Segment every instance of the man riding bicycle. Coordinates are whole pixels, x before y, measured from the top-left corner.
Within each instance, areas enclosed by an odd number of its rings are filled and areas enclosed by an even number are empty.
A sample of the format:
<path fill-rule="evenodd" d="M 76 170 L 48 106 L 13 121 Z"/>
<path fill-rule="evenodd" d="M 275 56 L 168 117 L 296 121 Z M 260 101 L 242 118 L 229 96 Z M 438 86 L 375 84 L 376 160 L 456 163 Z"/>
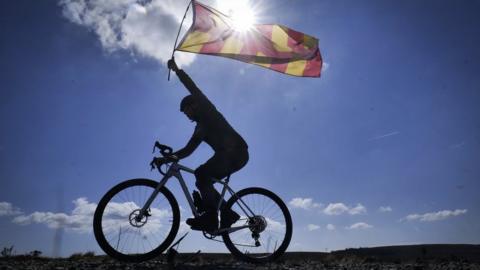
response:
<path fill-rule="evenodd" d="M 182 159 L 189 156 L 198 147 L 201 142 L 206 142 L 215 152 L 213 156 L 204 164 L 195 169 L 196 185 L 200 192 L 205 210 L 203 214 L 195 218 L 190 218 L 185 221 L 193 230 L 214 231 L 218 229 L 218 223 L 217 205 L 221 197 L 218 191 L 214 188 L 212 177 L 221 179 L 243 168 L 248 161 L 249 157 L 248 152 L 248 145 L 244 140 L 232 127 L 223 116 L 195 84 L 191 78 L 182 70 L 178 68 L 173 58 L 168 63 L 168 68 L 174 71 L 190 93 L 190 95 L 185 96 L 180 103 L 180 110 L 192 121 L 196 122 L 196 126 L 193 134 L 185 147 L 173 153 L 173 159 Z M 241 217 L 231 209 L 224 209 L 225 201 L 223 201 L 221 209 L 221 228 L 228 228 Z"/>

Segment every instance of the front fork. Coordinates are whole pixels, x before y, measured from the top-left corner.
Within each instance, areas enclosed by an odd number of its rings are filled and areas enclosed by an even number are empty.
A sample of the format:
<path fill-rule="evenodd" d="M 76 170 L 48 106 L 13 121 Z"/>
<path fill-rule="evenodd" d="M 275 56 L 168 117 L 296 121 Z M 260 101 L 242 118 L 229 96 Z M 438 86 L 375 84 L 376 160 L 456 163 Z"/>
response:
<path fill-rule="evenodd" d="M 150 196 L 147 201 L 144 205 L 140 210 L 138 214 L 135 218 L 135 220 L 139 221 L 143 219 L 144 217 L 148 217 L 151 216 L 150 213 L 150 206 L 160 191 L 160 190 L 166 183 L 170 177 L 174 175 L 174 171 L 170 168 L 164 176 L 153 192 Z"/>

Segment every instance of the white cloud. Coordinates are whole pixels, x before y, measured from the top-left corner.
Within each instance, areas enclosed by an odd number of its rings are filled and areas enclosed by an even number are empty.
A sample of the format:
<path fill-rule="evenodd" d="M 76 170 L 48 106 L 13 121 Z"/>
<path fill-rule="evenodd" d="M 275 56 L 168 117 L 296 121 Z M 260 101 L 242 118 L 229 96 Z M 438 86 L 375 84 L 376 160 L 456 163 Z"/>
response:
<path fill-rule="evenodd" d="M 92 226 L 93 214 L 96 208 L 96 204 L 89 203 L 85 198 L 79 198 L 73 201 L 75 207 L 70 215 L 64 213 L 42 212 L 35 212 L 28 215 L 22 215 L 15 217 L 12 221 L 17 224 L 22 225 L 28 225 L 34 223 L 43 224 L 53 229 L 61 227 L 71 229 L 75 231 L 82 232 L 86 232 L 90 231 Z"/>
<path fill-rule="evenodd" d="M 380 206 L 378 210 L 381 212 L 391 212 L 393 211 L 391 207 L 389 206 Z"/>
<path fill-rule="evenodd" d="M 52 229 L 63 228 L 80 233 L 88 233 L 92 231 L 93 216 L 97 205 L 94 203 L 90 203 L 87 199 L 82 197 L 73 201 L 75 207 L 70 214 L 64 213 L 42 212 L 35 212 L 28 215 L 21 215 L 14 218 L 12 222 L 19 225 L 28 225 L 34 223 L 39 224 L 43 224 Z M 105 233 L 115 232 L 122 228 L 127 228 L 126 234 L 131 226 L 129 223 L 129 215 L 135 210 L 141 207 L 133 202 L 124 202 L 122 203 L 110 202 L 107 206 L 104 213 L 102 222 Z M 171 211 L 152 207 L 150 210 L 151 215 L 146 223 L 142 228 L 143 230 L 139 233 L 155 233 L 159 231 L 172 215 Z"/>
<path fill-rule="evenodd" d="M 458 209 L 453 211 L 451 210 L 444 210 L 436 212 L 432 212 L 423 214 L 411 214 L 405 217 L 404 220 L 411 221 L 419 220 L 420 221 L 425 222 L 429 222 L 443 220 L 452 217 L 462 215 L 467 213 L 467 209 Z"/>
<path fill-rule="evenodd" d="M 323 205 L 319 203 L 315 203 L 312 198 L 302 198 L 296 197 L 298 198 L 293 198 L 288 204 L 294 208 L 299 208 L 307 210 L 314 208 L 319 208 Z"/>
<path fill-rule="evenodd" d="M 366 213 L 366 211 L 367 211 L 365 207 L 359 203 L 358 202 L 357 206 L 354 207 L 349 209 L 349 214 L 354 215 Z"/>
<path fill-rule="evenodd" d="M 344 213 L 347 213 L 351 215 L 354 215 L 366 213 L 366 209 L 363 205 L 359 203 L 354 207 L 350 207 L 346 205 L 343 203 L 330 203 L 323 211 L 324 214 L 331 215 L 340 215 Z"/>
<path fill-rule="evenodd" d="M 366 229 L 373 228 L 373 226 L 363 222 L 357 222 L 359 223 L 352 224 L 352 225 L 345 228 L 349 229 Z"/>
<path fill-rule="evenodd" d="M 367 212 L 366 207 L 359 203 L 354 207 L 347 206 L 343 203 L 330 203 L 322 210 L 321 210 L 324 214 L 329 215 L 340 215 L 346 213 L 353 215 L 363 214 Z M 291 207 L 309 210 L 316 208 L 318 209 L 323 207 L 323 204 L 314 202 L 313 198 L 307 198 L 295 197 L 288 203 Z"/>
<path fill-rule="evenodd" d="M 311 231 L 317 230 L 320 229 L 320 226 L 315 224 L 308 224 L 307 227 L 308 230 Z"/>
<path fill-rule="evenodd" d="M 326 228 L 328 228 L 326 229 L 332 231 L 336 229 L 334 225 L 332 224 L 327 224 Z"/>
<path fill-rule="evenodd" d="M 31 214 L 27 215 L 22 215 L 14 218 L 12 222 L 21 225 L 26 225 L 34 223 L 43 224 L 50 228 L 54 229 L 62 227 L 71 229 L 77 231 L 82 232 L 91 230 L 93 217 L 93 214 L 95 210 L 96 204 L 87 203 L 89 202 L 84 198 L 79 198 L 73 201 L 75 207 L 70 215 L 63 213 L 41 212 L 35 212 Z"/>
<path fill-rule="evenodd" d="M 72 22 L 85 27 L 97 35 L 102 45 L 109 53 L 121 49 L 139 53 L 144 56 L 153 58 L 164 64 L 170 57 L 180 23 L 189 0 L 160 0 L 144 1 L 143 5 L 136 0 L 60 0 L 59 4 L 62 8 L 63 16 Z M 175 57 L 179 65 L 189 65 L 194 59 L 196 55 L 186 53 L 178 52 Z M 191 23 L 191 14 L 183 25 L 185 31 Z"/>
<path fill-rule="evenodd" d="M 330 203 L 323 211 L 325 214 L 330 215 L 339 215 L 343 213 L 348 211 L 349 209 L 345 204 L 341 203 Z"/>
<path fill-rule="evenodd" d="M 286 227 L 286 224 L 285 224 L 280 221 L 276 221 L 278 220 L 271 219 L 267 217 L 266 220 L 269 228 L 268 229 L 275 232 L 280 233 L 284 232 Z"/>
<path fill-rule="evenodd" d="M 7 202 L 0 202 L 0 216 L 10 216 L 22 214 L 22 213 L 19 208 L 13 206 L 11 203 Z"/>

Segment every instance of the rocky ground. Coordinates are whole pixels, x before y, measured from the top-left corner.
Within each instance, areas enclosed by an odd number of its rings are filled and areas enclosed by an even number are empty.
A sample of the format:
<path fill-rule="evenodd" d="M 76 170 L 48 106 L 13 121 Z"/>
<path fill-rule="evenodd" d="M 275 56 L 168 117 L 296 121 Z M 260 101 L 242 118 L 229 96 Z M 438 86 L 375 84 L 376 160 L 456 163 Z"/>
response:
<path fill-rule="evenodd" d="M 350 269 L 375 270 L 394 270 L 441 269 L 450 270 L 463 269 L 480 270 L 480 263 L 461 260 L 451 261 L 447 260 L 404 262 L 377 262 L 371 258 L 364 259 L 352 258 L 343 258 L 339 259 L 326 257 L 318 258 L 302 258 L 287 256 L 274 263 L 257 265 L 241 262 L 227 254 L 220 256 L 209 256 L 208 254 L 192 255 L 182 254 L 176 258 L 174 263 L 168 263 L 165 258 L 161 258 L 141 263 L 123 263 L 116 261 L 104 256 L 95 256 L 80 258 L 67 258 L 61 259 L 41 258 L 43 257 L 36 258 L 21 256 L 5 258 L 0 258 L 0 270 L 20 269 L 37 270 L 47 269 L 58 270 L 77 269 L 81 270 L 100 269 L 108 270 L 113 269 L 135 270 L 154 269 L 247 269 L 251 270 L 256 269 L 260 270 L 265 269 L 320 269 L 337 270 Z"/>

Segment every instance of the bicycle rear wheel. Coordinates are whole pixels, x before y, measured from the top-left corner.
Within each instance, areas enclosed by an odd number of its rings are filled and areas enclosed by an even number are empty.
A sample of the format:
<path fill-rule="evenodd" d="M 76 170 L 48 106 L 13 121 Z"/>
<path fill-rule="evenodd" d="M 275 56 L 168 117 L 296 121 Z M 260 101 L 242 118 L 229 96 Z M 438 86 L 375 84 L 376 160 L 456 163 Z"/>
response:
<path fill-rule="evenodd" d="M 264 263 L 272 261 L 281 256 L 286 250 L 290 242 L 292 234 L 292 220 L 288 209 L 282 200 L 272 192 L 262 188 L 254 187 L 241 190 L 231 197 L 225 206 L 240 214 L 241 218 L 230 227 L 248 226 L 249 227 L 232 232 L 222 234 L 223 240 L 226 246 L 233 255 L 242 260 L 253 263 Z M 248 209 L 254 213 L 252 215 Z"/>
<path fill-rule="evenodd" d="M 178 203 L 172 194 L 166 187 L 162 187 L 150 206 L 148 215 L 138 218 L 141 209 L 157 186 L 158 182 L 146 179 L 131 179 L 123 182 L 110 189 L 99 202 L 94 215 L 93 225 L 95 237 L 98 243 L 105 253 L 119 260 L 131 262 L 138 262 L 154 258 L 163 252 L 173 241 L 178 231 L 180 218 Z"/>

